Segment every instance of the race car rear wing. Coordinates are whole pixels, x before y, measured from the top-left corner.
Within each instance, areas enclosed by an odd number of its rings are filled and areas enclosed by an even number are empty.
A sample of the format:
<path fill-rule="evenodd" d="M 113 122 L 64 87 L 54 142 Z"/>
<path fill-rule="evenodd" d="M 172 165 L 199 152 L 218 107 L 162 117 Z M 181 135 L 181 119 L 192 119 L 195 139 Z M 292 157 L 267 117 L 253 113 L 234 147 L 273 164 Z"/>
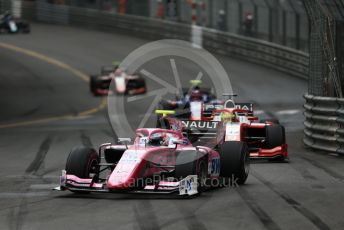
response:
<path fill-rule="evenodd" d="M 236 109 L 240 109 L 249 111 L 248 114 L 250 116 L 254 116 L 254 104 L 252 103 L 235 103 L 235 107 Z"/>
<path fill-rule="evenodd" d="M 250 116 L 254 116 L 254 104 L 252 103 L 234 103 L 234 101 L 232 100 L 228 100 L 223 104 L 205 104 L 204 106 L 204 110 L 203 115 L 206 117 L 210 117 L 213 111 L 214 110 L 218 110 L 226 108 L 233 108 L 245 110 L 249 111 L 248 114 Z"/>

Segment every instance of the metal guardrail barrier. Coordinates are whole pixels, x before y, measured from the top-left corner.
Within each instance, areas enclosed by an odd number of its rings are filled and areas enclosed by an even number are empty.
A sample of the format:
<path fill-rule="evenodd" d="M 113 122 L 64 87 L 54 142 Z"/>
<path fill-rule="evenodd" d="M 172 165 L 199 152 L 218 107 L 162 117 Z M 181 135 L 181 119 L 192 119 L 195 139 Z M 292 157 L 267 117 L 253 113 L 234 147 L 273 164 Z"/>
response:
<path fill-rule="evenodd" d="M 306 119 L 304 123 L 305 127 L 304 132 L 304 142 L 306 146 L 316 149 L 340 154 L 344 154 L 344 99 L 339 98 L 327 97 L 320 97 L 307 94 L 303 96 L 306 100 L 306 104 L 304 106 L 305 110 L 304 114 Z"/>
<path fill-rule="evenodd" d="M 211 51 L 221 54 L 242 59 L 262 65 L 300 77 L 307 78 L 308 72 L 308 54 L 294 49 L 257 39 L 197 26 L 156 19 L 145 17 L 129 15 L 122 15 L 91 9 L 50 4 L 43 1 L 29 2 L 24 1 L 22 4 L 22 16 L 26 19 L 49 23 L 66 24 L 74 26 L 90 28 L 114 32 L 119 32 L 133 34 L 137 36 L 152 39 L 172 38 L 190 41 Z"/>
<path fill-rule="evenodd" d="M 71 7 L 69 9 L 69 25 L 108 31 L 113 32 L 120 32 L 132 34 L 135 33 L 135 35 L 139 37 L 143 37 L 151 39 L 158 39 L 167 38 L 176 39 L 189 40 L 191 31 L 189 26 L 172 22 L 160 20 L 156 20 L 148 18 L 138 16 L 118 15 L 99 11 L 95 10 Z"/>
<path fill-rule="evenodd" d="M 247 37 L 229 33 L 227 33 L 211 29 L 203 29 L 203 47 L 211 51 L 225 55 L 228 55 L 232 57 L 238 58 L 262 65 L 296 76 L 306 79 L 308 74 L 309 56 L 308 54 L 300 51 L 276 44 L 257 39 Z"/>
<path fill-rule="evenodd" d="M 178 22 L 186 24 L 195 24 L 201 26 L 250 37 L 268 41 L 300 50 L 304 51 L 308 51 L 308 37 L 309 33 L 308 18 L 301 0 L 199 0 L 120 0 L 68 0 L 44 0 L 47 2 L 53 2 L 76 7 L 94 9 L 120 14 L 125 14 L 141 16 Z"/>

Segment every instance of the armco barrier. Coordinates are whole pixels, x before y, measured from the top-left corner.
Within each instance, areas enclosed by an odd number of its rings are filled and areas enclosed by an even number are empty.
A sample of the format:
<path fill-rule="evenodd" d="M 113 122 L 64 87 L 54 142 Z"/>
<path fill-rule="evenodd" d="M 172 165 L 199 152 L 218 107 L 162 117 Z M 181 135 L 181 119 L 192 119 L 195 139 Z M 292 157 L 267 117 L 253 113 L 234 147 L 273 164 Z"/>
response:
<path fill-rule="evenodd" d="M 285 72 L 289 74 L 303 78 L 307 78 L 309 61 L 309 55 L 303 52 L 299 51 L 272 43 L 243 36 L 223 32 L 211 29 L 203 29 L 203 47 L 211 51 L 238 58 L 252 62 Z"/>
<path fill-rule="evenodd" d="M 151 39 L 173 38 L 196 42 L 201 44 L 195 44 L 202 46 L 206 49 L 221 54 L 226 55 L 262 65 L 300 77 L 307 78 L 308 72 L 308 63 L 309 57 L 306 53 L 265 41 L 206 28 L 167 21 L 143 17 L 127 15 L 121 15 L 90 9 L 72 7 L 50 4 L 42 1 L 34 2 L 26 2 L 24 1 L 22 5 L 23 8 L 22 13 L 26 19 L 49 23 L 68 24 L 74 26 L 98 29 L 107 31 L 127 33 Z"/>
<path fill-rule="evenodd" d="M 73 26 L 92 28 L 107 31 L 121 32 L 131 34 L 135 34 L 135 36 L 143 37 L 152 39 L 156 39 L 169 38 L 186 40 L 190 39 L 190 29 L 187 25 L 171 22 L 160 20 L 153 20 L 153 19 L 136 16 L 122 16 L 90 9 L 76 8 L 71 7 L 69 12 L 70 18 L 69 24 Z"/>
<path fill-rule="evenodd" d="M 305 127 L 304 132 L 304 142 L 306 146 L 316 149 L 340 154 L 344 154 L 344 99 L 328 97 L 318 97 L 307 94 L 303 96 L 305 97 L 306 102 L 304 106 L 305 110 L 304 114 L 306 119 L 304 123 Z"/>

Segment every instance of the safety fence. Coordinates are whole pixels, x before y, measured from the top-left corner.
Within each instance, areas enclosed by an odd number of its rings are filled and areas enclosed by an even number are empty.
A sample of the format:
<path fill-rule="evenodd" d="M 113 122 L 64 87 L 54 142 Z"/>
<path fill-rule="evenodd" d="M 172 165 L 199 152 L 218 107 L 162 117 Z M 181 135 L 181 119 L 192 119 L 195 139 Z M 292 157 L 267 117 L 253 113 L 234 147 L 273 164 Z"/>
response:
<path fill-rule="evenodd" d="M 2 0 L 0 0 L 0 14 L 4 13 L 6 11 L 11 10 L 11 5 L 12 5 L 10 1 Z"/>
<path fill-rule="evenodd" d="M 112 14 L 131 15 L 147 17 L 155 19 L 161 19 L 167 21 L 177 22 L 190 25 L 193 24 L 222 31 L 259 39 L 264 40 L 306 52 L 309 50 L 309 26 L 308 19 L 302 0 L 200 0 L 21 0 L 29 2 L 38 2 L 53 3 L 62 7 L 70 6 L 87 9 L 94 9 Z M 0 0 L 0 12 L 1 14 L 2 2 L 7 2 L 10 0 Z M 12 2 L 19 2 L 16 0 L 12 0 Z"/>
<path fill-rule="evenodd" d="M 306 104 L 304 106 L 305 110 L 304 114 L 306 119 L 304 123 L 305 127 L 304 132 L 304 142 L 306 146 L 316 149 L 340 154 L 344 154 L 344 99 L 329 97 L 320 97 L 307 94 L 303 96 L 306 100 Z"/>
<path fill-rule="evenodd" d="M 304 51 L 308 51 L 308 41 L 309 29 L 307 15 L 301 0 L 202 0 L 96 0 L 92 1 L 82 0 L 74 0 L 72 1 L 61 1 L 72 6 L 90 8 L 108 12 L 141 16 L 161 19 L 189 24 L 195 24 L 200 26 L 251 37 L 257 38 L 293 48 Z"/>
<path fill-rule="evenodd" d="M 125 33 L 154 40 L 156 39 L 169 38 L 180 39 L 190 41 L 210 51 L 259 64 L 303 78 L 307 78 L 308 70 L 308 54 L 297 50 L 280 45 L 258 39 L 194 25 L 190 25 L 171 21 L 131 15 L 114 14 L 109 12 L 87 8 L 73 7 L 65 5 L 59 5 L 47 3 L 44 1 L 37 1 L 33 2 L 23 1 L 21 5 L 22 9 L 22 17 L 29 20 L 48 23 L 63 24 L 86 28 L 91 28 L 104 31 Z"/>
<path fill-rule="evenodd" d="M 238 35 L 219 31 L 211 29 L 203 29 L 203 47 L 211 51 L 221 54 L 226 55 L 262 65 L 296 76 L 306 79 L 308 75 L 309 55 L 303 52 L 276 44 L 256 39 Z"/>

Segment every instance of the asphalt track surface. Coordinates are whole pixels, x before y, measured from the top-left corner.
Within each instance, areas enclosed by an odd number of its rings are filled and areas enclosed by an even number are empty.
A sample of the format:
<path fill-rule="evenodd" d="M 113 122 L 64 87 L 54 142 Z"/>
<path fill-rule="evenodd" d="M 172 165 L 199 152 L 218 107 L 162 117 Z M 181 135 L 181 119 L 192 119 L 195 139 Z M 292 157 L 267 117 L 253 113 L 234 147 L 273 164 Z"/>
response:
<path fill-rule="evenodd" d="M 137 229 L 271 229 L 343 229 L 344 223 L 342 211 L 344 207 L 344 160 L 340 157 L 319 152 L 315 153 L 303 147 L 301 142 L 302 134 L 302 94 L 306 91 L 307 85 L 305 81 L 255 65 L 225 57 L 217 57 L 229 73 L 233 87 L 243 100 L 253 100 L 257 105 L 257 110 L 262 117 L 276 117 L 286 126 L 290 155 L 290 163 L 255 162 L 251 167 L 251 173 L 246 185 L 236 188 L 219 189 L 207 192 L 194 199 L 180 199 L 173 197 L 122 195 L 118 194 L 106 194 L 76 195 L 69 192 L 51 192 L 51 188 L 57 185 L 60 172 L 64 167 L 67 156 L 71 148 L 77 145 L 96 146 L 105 142 L 111 142 L 115 137 L 108 123 L 106 111 L 102 99 L 93 97 L 88 91 L 88 85 L 83 73 L 88 74 L 97 73 L 101 65 L 123 59 L 129 52 L 149 41 L 130 36 L 92 31 L 60 26 L 34 24 L 31 35 L 0 35 L 0 150 L 1 156 L 0 183 L 0 229 Z"/>

